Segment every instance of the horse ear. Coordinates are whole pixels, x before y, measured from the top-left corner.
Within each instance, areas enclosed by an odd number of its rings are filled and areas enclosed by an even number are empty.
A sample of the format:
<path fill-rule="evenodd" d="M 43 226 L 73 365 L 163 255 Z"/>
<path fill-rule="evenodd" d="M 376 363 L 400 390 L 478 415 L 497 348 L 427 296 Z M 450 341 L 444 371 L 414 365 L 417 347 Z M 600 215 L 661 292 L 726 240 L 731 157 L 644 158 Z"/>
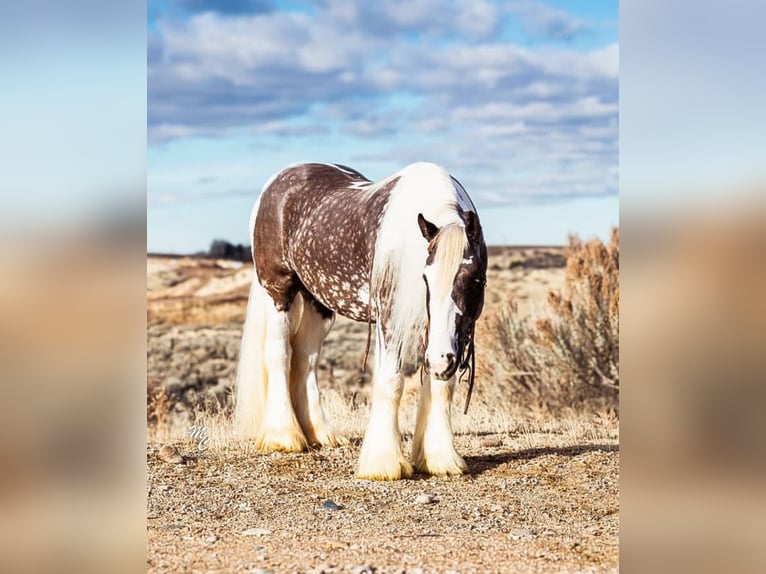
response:
<path fill-rule="evenodd" d="M 418 215 L 418 224 L 422 234 L 425 239 L 429 242 L 435 237 L 438 232 L 438 227 L 432 223 L 425 219 L 421 212 Z"/>
<path fill-rule="evenodd" d="M 468 238 L 471 243 L 476 243 L 479 241 L 481 234 L 481 227 L 476 213 L 472 211 L 468 211 L 465 218 L 466 234 Z"/>

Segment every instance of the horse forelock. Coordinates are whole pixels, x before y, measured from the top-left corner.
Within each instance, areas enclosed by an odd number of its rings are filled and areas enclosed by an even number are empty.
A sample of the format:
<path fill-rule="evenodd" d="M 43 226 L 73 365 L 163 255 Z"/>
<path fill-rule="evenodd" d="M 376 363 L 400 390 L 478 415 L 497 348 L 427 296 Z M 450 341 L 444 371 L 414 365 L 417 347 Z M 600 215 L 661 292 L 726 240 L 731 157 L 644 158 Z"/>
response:
<path fill-rule="evenodd" d="M 463 262 L 468 241 L 464 226 L 453 224 L 442 227 L 432 241 L 431 249 L 434 255 L 431 264 L 436 266 L 435 285 L 430 286 L 437 298 L 442 299 L 447 297 L 452 290 L 455 277 L 459 268 Z"/>

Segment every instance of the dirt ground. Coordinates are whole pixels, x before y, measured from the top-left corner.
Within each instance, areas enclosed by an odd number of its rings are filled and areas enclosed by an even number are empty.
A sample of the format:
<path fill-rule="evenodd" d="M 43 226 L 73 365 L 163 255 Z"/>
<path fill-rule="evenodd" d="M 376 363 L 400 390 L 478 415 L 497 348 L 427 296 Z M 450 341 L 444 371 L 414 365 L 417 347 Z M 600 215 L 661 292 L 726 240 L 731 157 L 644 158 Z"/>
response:
<path fill-rule="evenodd" d="M 586 441 L 570 446 L 523 449 L 510 436 L 486 435 L 476 447 L 465 437 L 458 438 L 458 449 L 467 454 L 469 473 L 461 478 L 418 478 L 381 484 L 352 478 L 360 441 L 348 447 L 298 454 L 256 454 L 235 450 L 190 456 L 181 464 L 166 464 L 157 457 L 155 445 L 149 446 L 148 570 L 154 572 L 184 571 L 209 572 L 364 572 L 409 572 L 606 572 L 618 569 L 618 450 L 614 440 Z"/>
<path fill-rule="evenodd" d="M 222 261 L 149 257 L 148 262 L 148 403 L 149 440 L 147 446 L 148 537 L 147 570 L 151 572 L 352 572 L 421 572 L 610 572 L 618 570 L 619 495 L 619 433 L 616 419 L 591 412 L 551 421 L 492 401 L 483 401 L 480 389 L 467 416 L 462 414 L 460 389 L 454 416 L 457 449 L 466 459 L 469 473 L 459 478 L 416 477 L 398 482 L 368 482 L 353 478 L 368 409 L 369 375 L 360 372 L 360 361 L 366 337 L 365 326 L 339 319 L 325 346 L 319 378 L 330 418 L 351 441 L 348 446 L 296 454 L 261 454 L 230 436 L 227 426 L 236 357 L 250 274 L 249 266 Z M 563 278 L 563 257 L 557 249 L 509 248 L 491 251 L 486 316 L 513 297 L 522 312 L 530 313 Z M 409 451 L 417 386 L 413 381 L 403 400 L 402 426 L 405 452 Z M 204 425 L 209 442 L 203 452 L 186 431 L 189 423 Z M 168 443 L 178 448 L 176 463 L 159 452 Z M 477 387 L 494 384 L 477 379 Z"/>

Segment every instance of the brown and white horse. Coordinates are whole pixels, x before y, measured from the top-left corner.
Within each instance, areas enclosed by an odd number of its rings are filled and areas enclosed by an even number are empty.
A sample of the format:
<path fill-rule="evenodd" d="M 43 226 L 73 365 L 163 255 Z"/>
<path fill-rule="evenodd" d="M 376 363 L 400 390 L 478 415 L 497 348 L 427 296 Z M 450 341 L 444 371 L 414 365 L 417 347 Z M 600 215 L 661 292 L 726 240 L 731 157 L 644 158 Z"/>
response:
<path fill-rule="evenodd" d="M 347 442 L 330 427 L 321 406 L 316 372 L 322 343 L 332 327 L 336 313 L 376 326 L 375 351 L 371 412 L 357 469 L 358 478 L 392 480 L 411 476 L 413 467 L 402 454 L 398 417 L 404 374 L 425 367 L 411 457 L 415 469 L 435 475 L 458 475 L 467 468 L 454 446 L 450 415 L 456 372 L 473 360 L 473 330 L 483 306 L 487 253 L 476 209 L 462 185 L 443 168 L 431 163 L 415 163 L 378 182 L 371 182 L 355 170 L 339 165 L 311 163 L 292 166 L 274 176 L 265 186 L 252 211 L 250 225 L 255 269 L 243 335 L 236 389 L 236 423 L 241 435 L 255 438 L 259 450 L 296 452 L 311 446 L 336 446 Z"/>

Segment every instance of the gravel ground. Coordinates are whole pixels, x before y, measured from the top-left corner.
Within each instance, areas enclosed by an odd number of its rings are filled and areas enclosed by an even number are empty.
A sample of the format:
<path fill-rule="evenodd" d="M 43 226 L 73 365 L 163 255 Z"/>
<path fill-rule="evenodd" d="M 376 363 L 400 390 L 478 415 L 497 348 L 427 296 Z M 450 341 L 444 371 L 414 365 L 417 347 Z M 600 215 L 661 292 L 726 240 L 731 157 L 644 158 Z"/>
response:
<path fill-rule="evenodd" d="M 618 447 L 615 439 L 565 446 L 521 448 L 530 438 L 506 434 L 458 437 L 458 449 L 466 455 L 470 473 L 460 478 L 431 478 L 423 476 L 396 482 L 369 482 L 352 478 L 360 440 L 347 447 L 296 454 L 255 454 L 240 446 L 198 453 L 186 442 L 177 443 L 184 462 L 173 464 L 161 460 L 158 443 L 148 445 L 148 541 L 147 567 L 150 572 L 391 572 L 616 572 L 618 565 Z M 535 444 L 562 444 L 561 435 L 538 436 Z"/>

